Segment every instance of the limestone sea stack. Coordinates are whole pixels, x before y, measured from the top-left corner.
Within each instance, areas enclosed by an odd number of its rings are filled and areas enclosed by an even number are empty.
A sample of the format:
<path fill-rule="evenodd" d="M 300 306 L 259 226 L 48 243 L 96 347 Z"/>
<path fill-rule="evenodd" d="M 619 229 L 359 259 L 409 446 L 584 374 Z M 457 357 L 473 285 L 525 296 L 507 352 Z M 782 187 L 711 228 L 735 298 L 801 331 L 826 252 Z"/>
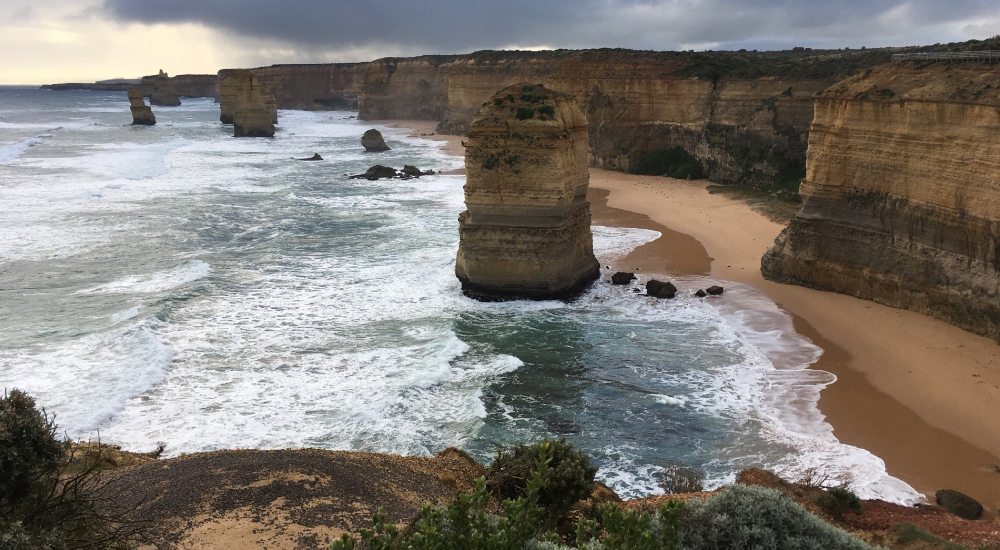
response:
<path fill-rule="evenodd" d="M 234 124 L 234 137 L 272 137 L 275 131 L 274 124 L 276 113 L 273 95 L 266 94 L 255 75 L 249 70 L 237 69 L 224 72 L 220 85 L 221 102 L 220 107 L 221 114 L 220 119 L 224 123 L 228 120 Z"/>
<path fill-rule="evenodd" d="M 182 105 L 174 87 L 173 81 L 161 70 L 155 79 L 150 97 L 150 105 L 163 106 L 177 106 Z"/>
<path fill-rule="evenodd" d="M 145 125 L 150 126 L 156 123 L 155 117 L 150 107 L 145 104 L 144 97 L 139 89 L 129 88 L 127 92 L 130 105 L 130 109 L 133 117 L 133 125 Z"/>
<path fill-rule="evenodd" d="M 391 150 L 386 144 L 381 133 L 376 129 L 369 129 L 362 136 L 361 142 L 366 152 L 381 152 Z"/>
<path fill-rule="evenodd" d="M 600 275 L 600 266 L 593 253 L 590 204 L 586 199 L 589 176 L 587 165 L 588 148 L 587 121 L 572 97 L 539 86 L 522 83 L 507 87 L 493 95 L 471 122 L 466 148 L 467 182 L 465 186 L 466 211 L 459 216 L 460 243 L 456 263 L 456 274 L 468 295 L 486 299 L 520 298 L 543 299 L 572 295 Z"/>
<path fill-rule="evenodd" d="M 762 273 L 770 279 L 839 292 L 930 315 L 981 335 L 1000 340 L 1000 89 L 996 65 L 894 62 L 851 77 L 816 96 L 815 117 L 809 136 L 806 179 L 802 183 L 803 206 L 762 260 Z"/>

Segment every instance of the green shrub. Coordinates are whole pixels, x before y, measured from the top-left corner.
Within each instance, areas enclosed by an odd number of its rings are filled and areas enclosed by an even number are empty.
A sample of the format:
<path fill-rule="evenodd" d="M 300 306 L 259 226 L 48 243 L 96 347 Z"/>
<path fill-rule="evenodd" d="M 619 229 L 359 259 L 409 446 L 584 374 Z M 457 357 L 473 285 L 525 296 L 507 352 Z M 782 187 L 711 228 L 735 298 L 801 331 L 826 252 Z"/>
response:
<path fill-rule="evenodd" d="M 681 547 L 690 550 L 713 550 L 721 548 L 784 550 L 873 550 L 870 546 L 852 537 L 847 533 L 828 524 L 779 492 L 767 488 L 733 485 L 702 502 L 693 501 L 688 503 L 679 538 Z"/>
<path fill-rule="evenodd" d="M 594 478 L 598 468 L 591 466 L 586 454 L 576 449 L 563 438 L 558 440 L 544 440 L 532 445 L 519 444 L 513 447 L 503 447 L 498 450 L 496 458 L 489 467 L 487 477 L 487 488 L 500 498 L 513 499 L 526 495 L 528 482 L 533 476 L 535 466 L 545 448 L 551 460 L 539 490 L 539 504 L 545 508 L 548 519 L 554 521 L 566 514 L 575 503 L 589 496 L 593 490 Z"/>
<path fill-rule="evenodd" d="M 33 486 L 41 479 L 53 474 L 65 452 L 65 446 L 56 439 L 56 427 L 52 418 L 36 408 L 34 400 L 24 392 L 13 389 L 0 400 L 0 511 L 1 517 L 10 517 L 9 512 L 31 495 Z"/>
<path fill-rule="evenodd" d="M 534 118 L 535 112 L 532 108 L 524 107 L 518 107 L 516 113 L 516 118 L 519 120 L 524 120 Z"/>
<path fill-rule="evenodd" d="M 543 115 L 550 117 L 555 117 L 555 111 L 553 105 L 543 105 L 538 108 L 538 112 Z"/>
<path fill-rule="evenodd" d="M 911 523 L 898 524 L 894 529 L 894 533 L 900 543 L 907 545 L 918 542 L 930 543 L 946 550 L 968 550 L 966 547 L 946 540 L 926 531 Z"/>
<path fill-rule="evenodd" d="M 693 469 L 684 466 L 680 464 L 671 464 L 661 470 L 658 475 L 659 486 L 668 494 L 679 494 L 700 492 L 704 490 L 704 482 L 705 478 L 704 474 Z"/>
<path fill-rule="evenodd" d="M 638 158 L 631 166 L 631 174 L 665 176 L 680 179 L 699 179 L 704 177 L 704 171 L 701 163 L 679 145 L 669 150 L 659 150 L 647 152 Z"/>
<path fill-rule="evenodd" d="M 35 407 L 34 399 L 21 391 L 13 390 L 0 399 L 0 549 L 84 550 L 114 550 L 130 548 L 129 541 L 140 533 L 142 524 L 125 520 L 126 511 L 115 507 L 109 496 L 104 498 L 98 497 L 105 486 L 98 474 L 103 458 L 100 448 L 83 463 L 71 465 L 67 455 L 68 446 L 56 439 L 57 429 L 53 419 Z"/>
<path fill-rule="evenodd" d="M 822 508 L 838 519 L 843 519 L 844 514 L 851 512 L 861 514 L 863 510 L 861 502 L 857 495 L 848 489 L 843 487 L 833 487 L 828 489 L 822 494 L 815 498 L 815 503 Z"/>

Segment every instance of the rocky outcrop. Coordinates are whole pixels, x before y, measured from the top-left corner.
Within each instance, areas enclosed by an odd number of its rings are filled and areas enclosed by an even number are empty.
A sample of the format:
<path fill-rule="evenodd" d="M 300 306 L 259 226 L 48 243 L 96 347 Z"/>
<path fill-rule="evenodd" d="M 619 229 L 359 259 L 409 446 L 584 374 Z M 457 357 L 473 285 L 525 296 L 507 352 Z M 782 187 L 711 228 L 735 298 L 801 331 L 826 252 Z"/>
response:
<path fill-rule="evenodd" d="M 648 297 L 649 296 L 662 299 L 671 299 L 675 297 L 677 290 L 676 286 L 669 282 L 665 282 L 653 279 L 647 282 L 645 286 Z"/>
<path fill-rule="evenodd" d="M 383 152 L 391 149 L 386 144 L 381 133 L 376 129 L 368 129 L 363 135 L 361 139 L 361 143 L 366 152 Z"/>
<path fill-rule="evenodd" d="M 466 292 L 478 297 L 496 298 L 521 297 L 541 299 L 573 294 L 598 276 L 600 267 L 593 253 L 592 244 L 590 204 L 585 198 L 590 176 L 587 170 L 587 122 L 573 98 L 548 89 L 527 84 L 517 84 L 494 94 L 472 121 L 466 147 L 467 182 L 465 186 L 466 211 L 459 216 L 460 241 L 456 264 L 456 274 Z"/>
<path fill-rule="evenodd" d="M 212 97 L 218 99 L 216 92 L 216 74 L 188 74 L 169 77 L 164 73 L 159 75 L 146 76 L 142 78 L 138 87 L 146 97 L 151 96 L 156 81 L 160 78 L 167 78 L 174 93 L 180 97 Z"/>
<path fill-rule="evenodd" d="M 411 119 L 422 120 L 444 120 L 449 109 L 448 80 L 452 64 L 463 56 L 427 56 L 400 59 L 388 58 L 377 60 L 366 65 L 361 77 L 359 101 L 359 117 L 363 120 Z M 469 122 L 484 101 L 497 90 L 516 79 L 484 91 L 481 100 L 469 114 Z"/>
<path fill-rule="evenodd" d="M 254 74 L 248 70 L 232 70 L 227 72 L 220 87 L 222 93 L 220 107 L 221 114 L 220 119 L 224 123 L 229 119 L 234 125 L 234 137 L 272 137 L 275 131 L 273 122 L 276 117 L 273 107 L 273 103 L 268 102 L 269 95 L 262 88 Z"/>
<path fill-rule="evenodd" d="M 155 117 L 150 107 L 146 105 L 142 93 L 137 89 L 129 88 L 127 92 L 130 105 L 130 108 L 133 119 L 133 125 L 155 125 L 156 122 Z"/>
<path fill-rule="evenodd" d="M 179 97 L 174 87 L 173 82 L 166 73 L 160 71 L 159 75 L 155 78 L 150 96 L 150 105 L 163 106 L 177 106 L 181 105 Z"/>
<path fill-rule="evenodd" d="M 979 502 L 965 494 L 954 490 L 940 490 L 935 493 L 935 500 L 938 505 L 952 513 L 960 517 L 971 520 L 976 520 L 982 517 L 984 511 L 983 507 Z"/>
<path fill-rule="evenodd" d="M 996 66 L 936 64 L 891 63 L 853 77 L 818 95 L 809 143 L 807 176 L 802 185 L 803 206 L 762 260 L 762 272 L 769 279 L 835 291 L 930 315 L 981 335 L 1000 340 L 1000 93 Z"/>
<path fill-rule="evenodd" d="M 358 98 L 363 76 L 370 63 L 342 63 L 334 64 L 277 65 L 251 69 L 263 88 L 270 94 L 274 95 L 277 107 L 281 109 L 308 110 L 335 110 L 356 111 L 358 107 Z M 220 84 L 224 75 L 228 70 L 219 71 Z"/>

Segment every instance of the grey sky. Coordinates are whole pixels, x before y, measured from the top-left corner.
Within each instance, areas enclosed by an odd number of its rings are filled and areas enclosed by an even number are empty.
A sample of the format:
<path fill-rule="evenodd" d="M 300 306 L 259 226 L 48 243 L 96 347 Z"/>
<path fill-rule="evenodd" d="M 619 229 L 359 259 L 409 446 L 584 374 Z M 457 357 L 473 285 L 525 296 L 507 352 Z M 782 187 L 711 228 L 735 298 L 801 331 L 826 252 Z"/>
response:
<path fill-rule="evenodd" d="M 365 61 L 380 57 L 469 52 L 480 49 L 621 47 L 643 49 L 786 49 L 794 46 L 847 47 L 928 44 L 1000 35 L 1000 0 L 798 0 L 424 0 L 26 0 L 2 0 L 0 12 L 0 84 L 76 81 L 151 74 L 162 68 L 172 74 L 214 72 L 220 68 L 257 66 L 278 63 Z"/>
<path fill-rule="evenodd" d="M 220 29 L 325 49 L 372 44 L 395 45 L 413 49 L 415 53 L 449 53 L 520 45 L 575 48 L 590 47 L 624 47 L 644 49 L 678 49 L 686 46 L 749 47 L 786 44 L 824 46 L 901 45 L 961 39 L 962 27 L 998 21 L 1000 5 L 996 0 L 931 1 L 865 0 L 792 1 L 786 0 L 472 0 L 305 0 L 291 1 L 257 0 L 105 0 L 104 6 L 111 16 L 127 21 L 152 22 L 197 22 Z"/>

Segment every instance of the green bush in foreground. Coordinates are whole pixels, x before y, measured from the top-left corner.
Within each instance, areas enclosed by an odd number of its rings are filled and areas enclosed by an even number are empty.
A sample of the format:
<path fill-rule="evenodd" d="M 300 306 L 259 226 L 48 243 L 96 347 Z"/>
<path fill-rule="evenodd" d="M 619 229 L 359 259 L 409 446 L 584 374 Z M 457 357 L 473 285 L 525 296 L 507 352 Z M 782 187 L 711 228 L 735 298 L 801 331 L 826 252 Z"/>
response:
<path fill-rule="evenodd" d="M 539 504 L 540 495 L 553 460 L 554 442 L 538 443 L 538 454 L 532 474 L 527 484 L 524 496 L 503 501 L 504 516 L 493 516 L 484 511 L 489 497 L 483 477 L 477 480 L 477 488 L 472 494 L 458 495 L 447 506 L 435 507 L 428 505 L 423 508 L 412 535 L 402 536 L 381 512 L 374 517 L 374 529 L 360 531 L 360 547 L 371 550 L 562 550 L 570 547 L 563 545 L 555 533 L 543 530 L 541 520 L 544 510 Z M 580 519 L 576 530 L 576 547 L 591 550 L 676 550 L 683 503 L 672 501 L 653 514 L 624 510 L 611 504 L 602 507 L 599 520 Z M 353 550 L 359 545 L 351 536 L 346 535 L 332 543 L 331 550 Z"/>
<path fill-rule="evenodd" d="M 854 538 L 847 533 L 825 522 L 779 492 L 767 488 L 738 485 L 731 485 L 720 493 L 700 502 L 689 502 L 680 533 L 680 547 L 686 550 L 714 550 L 722 548 L 736 548 L 750 550 L 873 550 L 870 546 Z"/>
<path fill-rule="evenodd" d="M 843 519 L 844 514 L 848 512 L 853 512 L 857 514 L 861 514 L 863 510 L 861 502 L 857 495 L 848 489 L 843 487 L 833 487 L 828 489 L 822 494 L 815 499 L 815 503 L 822 508 L 838 519 Z"/>
<path fill-rule="evenodd" d="M 538 492 L 538 504 L 545 509 L 547 518 L 552 522 L 565 515 L 575 503 L 590 496 L 592 492 L 597 468 L 590 466 L 589 457 L 562 438 L 558 440 L 543 440 L 534 444 L 500 448 L 487 473 L 487 488 L 494 494 L 503 499 L 515 499 L 527 495 L 528 481 L 532 479 L 543 452 L 547 452 L 548 462 Z"/>
<path fill-rule="evenodd" d="M 137 534 L 140 525 L 123 521 L 124 512 L 108 513 L 111 503 L 98 497 L 103 486 L 98 473 L 101 457 L 99 453 L 93 461 L 75 465 L 72 473 L 67 455 L 68 446 L 56 438 L 57 429 L 53 419 L 36 408 L 34 400 L 24 392 L 12 390 L 0 399 L 0 550 L 123 550 L 129 548 L 129 540 Z"/>

